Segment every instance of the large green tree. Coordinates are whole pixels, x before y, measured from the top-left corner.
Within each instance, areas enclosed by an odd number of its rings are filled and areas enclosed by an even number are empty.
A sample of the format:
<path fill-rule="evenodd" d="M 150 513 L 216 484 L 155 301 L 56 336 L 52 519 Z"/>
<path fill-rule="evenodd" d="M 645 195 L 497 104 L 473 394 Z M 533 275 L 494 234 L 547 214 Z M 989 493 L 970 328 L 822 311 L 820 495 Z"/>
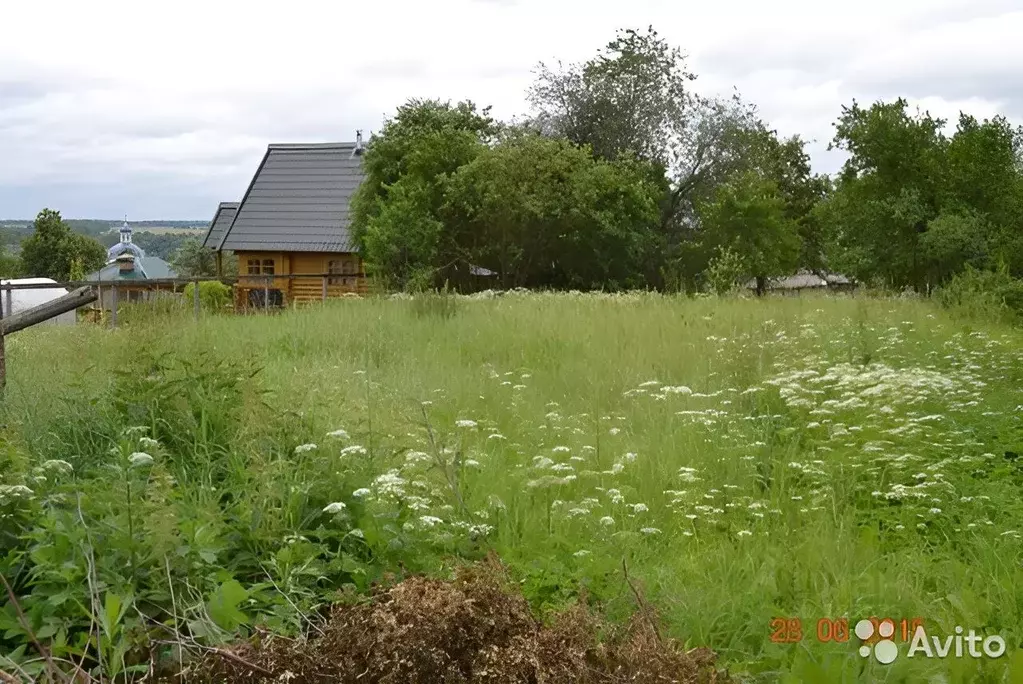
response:
<path fill-rule="evenodd" d="M 658 201 L 660 189 L 651 180 L 649 163 L 621 157 L 614 161 L 594 158 L 588 147 L 579 147 L 564 139 L 552 139 L 521 131 L 513 131 L 457 171 L 448 187 L 444 218 L 446 225 L 458 228 L 451 238 L 459 245 L 465 263 L 474 263 L 496 272 L 501 286 L 550 287 L 588 289 L 642 287 L 645 283 L 644 269 L 657 247 Z"/>
<path fill-rule="evenodd" d="M 747 275 L 755 279 L 758 294 L 764 293 L 768 277 L 788 274 L 796 267 L 800 252 L 800 241 L 797 223 L 787 215 L 786 202 L 775 181 L 754 171 L 747 171 L 719 186 L 712 201 L 700 207 L 700 211 L 704 232 L 704 244 L 717 254 L 730 253 L 739 256 Z"/>
<path fill-rule="evenodd" d="M 392 286 L 402 288 L 434 284 L 459 263 L 459 254 L 455 244 L 445 238 L 444 226 L 438 218 L 445 199 L 445 188 L 451 175 L 482 152 L 499 129 L 486 108 L 479 112 L 472 102 L 453 104 L 432 100 L 411 100 L 402 107 L 369 142 L 363 158 L 366 177 L 351 202 L 351 231 L 370 270 Z"/>
<path fill-rule="evenodd" d="M 43 209 L 37 216 L 33 224 L 33 233 L 22 242 L 21 257 L 23 274 L 32 277 L 47 277 L 59 281 L 67 281 L 70 277 L 73 264 L 77 263 L 86 273 L 96 270 L 103 265 L 106 252 L 101 244 L 90 237 L 73 232 L 57 210 Z"/>
<path fill-rule="evenodd" d="M 898 287 L 910 286 L 922 290 L 940 284 L 969 265 L 993 266 L 1002 261 L 1015 273 L 1023 275 L 1023 183 L 1021 155 L 1023 135 L 1003 118 L 980 121 L 963 113 L 952 136 L 944 134 L 945 122 L 924 112 L 911 112 L 905 99 L 877 103 L 865 108 L 856 103 L 844 109 L 838 121 L 833 145 L 850 153 L 836 183 L 836 189 L 819 214 L 831 237 L 831 261 L 840 269 L 865 279 L 876 279 Z"/>
<path fill-rule="evenodd" d="M 623 30 L 594 57 L 581 64 L 540 66 L 528 97 L 536 113 L 532 123 L 546 135 L 565 138 L 577 144 L 591 146 L 596 157 L 614 160 L 625 154 L 652 163 L 658 170 L 662 193 L 660 201 L 660 275 L 650 279 L 651 284 L 664 285 L 671 281 L 692 279 L 706 264 L 700 249 L 700 223 L 695 207 L 712 199 L 717 187 L 736 174 L 757 166 L 752 159 L 764 149 L 760 134 L 766 131 L 753 108 L 736 94 L 729 98 L 704 98 L 692 89 L 696 76 L 688 69 L 685 54 L 650 28 L 645 31 Z"/>

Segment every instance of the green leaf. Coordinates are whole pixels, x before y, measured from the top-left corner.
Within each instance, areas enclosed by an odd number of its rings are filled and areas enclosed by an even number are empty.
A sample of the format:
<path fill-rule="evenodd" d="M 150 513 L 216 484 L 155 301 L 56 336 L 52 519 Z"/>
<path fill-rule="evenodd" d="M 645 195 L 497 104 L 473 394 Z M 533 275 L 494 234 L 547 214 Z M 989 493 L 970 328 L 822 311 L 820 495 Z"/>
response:
<path fill-rule="evenodd" d="M 232 579 L 221 584 L 208 603 L 208 611 L 211 617 L 218 626 L 227 631 L 234 631 L 239 626 L 248 622 L 248 616 L 238 608 L 247 599 L 249 595 L 245 588 L 238 582 Z"/>

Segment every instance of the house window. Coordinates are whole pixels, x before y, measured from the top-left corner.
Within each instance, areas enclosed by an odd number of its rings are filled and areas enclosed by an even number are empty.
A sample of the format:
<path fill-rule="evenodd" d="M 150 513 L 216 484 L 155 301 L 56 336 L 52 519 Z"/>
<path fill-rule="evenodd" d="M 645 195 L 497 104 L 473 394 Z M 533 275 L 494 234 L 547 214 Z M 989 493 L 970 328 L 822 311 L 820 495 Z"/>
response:
<path fill-rule="evenodd" d="M 275 271 L 275 263 L 273 259 L 264 259 L 262 262 L 262 275 L 274 275 Z"/>
<path fill-rule="evenodd" d="M 353 276 L 358 274 L 358 265 L 353 259 L 333 259 L 328 261 L 328 273 L 331 277 L 327 278 L 330 285 L 342 285 L 348 287 L 355 287 L 355 278 L 351 277 L 336 277 L 339 276 Z"/>
<path fill-rule="evenodd" d="M 247 264 L 247 275 L 260 275 L 260 259 L 248 259 Z"/>

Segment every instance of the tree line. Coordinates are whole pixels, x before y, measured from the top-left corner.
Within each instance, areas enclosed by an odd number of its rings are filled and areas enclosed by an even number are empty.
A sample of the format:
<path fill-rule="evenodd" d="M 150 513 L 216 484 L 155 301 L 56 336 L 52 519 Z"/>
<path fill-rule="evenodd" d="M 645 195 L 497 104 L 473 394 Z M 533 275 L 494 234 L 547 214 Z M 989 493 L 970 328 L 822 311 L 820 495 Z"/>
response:
<path fill-rule="evenodd" d="M 738 96 L 715 99 L 698 94 L 684 54 L 650 28 L 645 31 L 623 30 L 593 58 L 581 64 L 540 65 L 527 95 L 534 113 L 522 121 L 500 122 L 470 101 L 410 100 L 372 138 L 363 157 L 367 178 L 353 197 L 351 230 L 369 269 L 394 287 L 498 287 L 691 290 L 754 282 L 761 291 L 769 278 L 803 270 L 839 272 L 867 283 L 929 291 L 968 269 L 998 269 L 1017 278 L 1023 276 L 1023 132 L 1002 117 L 980 120 L 963 113 L 954 131 L 928 113 L 911 110 L 906 99 L 842 107 L 831 146 L 846 152 L 848 159 L 836 177 L 813 173 L 802 137 L 781 137 L 762 120 L 755 107 Z"/>

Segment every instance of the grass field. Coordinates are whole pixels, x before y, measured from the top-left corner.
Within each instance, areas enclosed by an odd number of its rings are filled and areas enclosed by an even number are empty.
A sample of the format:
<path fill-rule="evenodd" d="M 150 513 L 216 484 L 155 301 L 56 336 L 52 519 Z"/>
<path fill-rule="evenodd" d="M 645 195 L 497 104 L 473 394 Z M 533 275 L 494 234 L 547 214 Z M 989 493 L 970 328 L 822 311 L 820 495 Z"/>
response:
<path fill-rule="evenodd" d="M 493 299 L 353 300 L 267 317 L 150 318 L 139 312 L 117 331 L 86 327 L 24 331 L 8 339 L 9 374 L 0 465 L 0 570 L 15 581 L 34 629 L 68 659 L 80 650 L 95 613 L 107 668 L 131 667 L 131 647 L 153 634 L 155 621 L 215 642 L 256 623 L 288 632 L 347 583 L 363 589 L 385 571 L 448 572 L 454 562 L 497 550 L 538 610 L 564 605 L 582 590 L 611 617 L 623 618 L 637 607 L 622 568 L 662 616 L 666 634 L 715 649 L 732 672 L 756 681 L 824 682 L 1023 681 L 1023 420 L 1023 332 L 960 321 L 925 301 L 858 298 L 685 299 L 654 296 L 510 295 Z M 858 638 L 839 643 L 818 639 L 818 621 L 873 617 L 922 620 L 930 635 L 954 635 L 956 626 L 1005 639 L 1008 649 L 999 659 L 906 657 L 907 643 L 890 666 L 857 655 Z M 41 667 L 9 606 L 0 616 L 0 643 L 16 649 L 2 669 Z M 802 621 L 799 643 L 774 643 L 800 635 L 771 625 L 779 616 Z"/>

